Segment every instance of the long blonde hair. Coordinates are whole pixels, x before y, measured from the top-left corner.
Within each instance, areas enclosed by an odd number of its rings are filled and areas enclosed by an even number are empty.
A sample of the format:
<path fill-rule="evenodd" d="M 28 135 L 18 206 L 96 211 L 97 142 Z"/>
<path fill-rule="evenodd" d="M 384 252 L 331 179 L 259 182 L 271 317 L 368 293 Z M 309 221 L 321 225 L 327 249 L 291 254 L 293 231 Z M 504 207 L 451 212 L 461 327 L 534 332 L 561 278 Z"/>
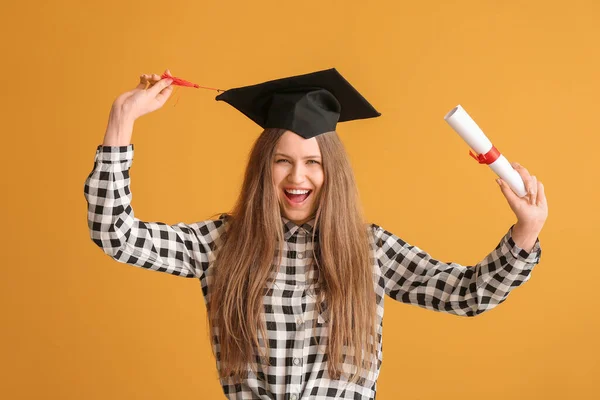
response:
<path fill-rule="evenodd" d="M 281 251 L 284 242 L 280 206 L 272 175 L 272 165 L 276 146 L 285 130 L 266 128 L 258 138 L 251 151 L 240 194 L 228 221 L 228 227 L 223 243 L 217 251 L 213 279 L 209 288 L 210 300 L 207 305 L 207 316 L 211 333 L 216 326 L 219 334 L 211 335 L 212 344 L 220 347 L 215 356 L 220 363 L 220 377 L 246 378 L 248 363 L 256 371 L 253 349 L 259 349 L 258 328 L 263 338 L 268 338 L 265 323 L 261 323 L 264 310 L 263 298 L 268 281 L 280 263 L 281 252 L 274 263 L 277 243 Z M 314 252 L 318 271 L 319 303 L 324 300 L 329 310 L 327 355 L 329 375 L 334 379 L 340 379 L 342 361 L 355 367 L 350 382 L 360 379 L 361 369 L 371 370 L 371 363 L 376 354 L 376 305 L 368 230 L 364 221 L 355 181 L 348 157 L 336 132 L 332 131 L 316 137 L 322 156 L 324 180 L 319 197 L 313 234 L 318 231 L 318 251 Z M 267 339 L 261 357 L 268 362 L 269 344 Z"/>

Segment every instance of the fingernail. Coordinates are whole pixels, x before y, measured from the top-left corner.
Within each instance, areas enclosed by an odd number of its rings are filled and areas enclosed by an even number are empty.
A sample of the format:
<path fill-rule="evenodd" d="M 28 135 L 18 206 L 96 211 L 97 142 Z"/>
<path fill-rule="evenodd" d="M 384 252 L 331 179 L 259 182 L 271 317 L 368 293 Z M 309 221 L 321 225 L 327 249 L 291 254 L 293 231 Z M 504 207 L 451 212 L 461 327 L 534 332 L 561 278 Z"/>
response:
<path fill-rule="evenodd" d="M 497 180 L 496 178 L 496 182 L 499 184 L 497 185 L 501 185 L 501 181 L 499 177 Z"/>

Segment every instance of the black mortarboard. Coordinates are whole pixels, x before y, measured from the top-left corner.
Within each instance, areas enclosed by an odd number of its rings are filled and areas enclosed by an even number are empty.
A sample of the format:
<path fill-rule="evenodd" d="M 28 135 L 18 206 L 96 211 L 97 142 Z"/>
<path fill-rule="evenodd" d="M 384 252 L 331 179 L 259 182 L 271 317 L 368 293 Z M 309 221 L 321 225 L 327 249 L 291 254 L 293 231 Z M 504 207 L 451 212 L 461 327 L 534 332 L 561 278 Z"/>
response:
<path fill-rule="evenodd" d="M 254 85 L 231 89 L 219 94 L 215 99 L 227 102 L 263 128 L 280 128 L 287 129 L 307 139 L 323 133 L 335 130 L 337 122 L 376 117 L 381 115 L 368 102 L 336 69 L 332 68 L 327 70 L 269 81 Z"/>

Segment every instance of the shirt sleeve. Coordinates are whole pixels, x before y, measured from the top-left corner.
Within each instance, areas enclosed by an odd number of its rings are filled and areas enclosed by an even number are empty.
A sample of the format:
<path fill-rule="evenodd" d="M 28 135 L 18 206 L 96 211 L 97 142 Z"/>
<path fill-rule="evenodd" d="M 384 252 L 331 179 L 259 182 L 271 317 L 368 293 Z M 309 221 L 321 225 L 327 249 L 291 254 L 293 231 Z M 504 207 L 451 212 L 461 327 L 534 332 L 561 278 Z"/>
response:
<path fill-rule="evenodd" d="M 538 237 L 532 250 L 528 252 L 516 245 L 512 237 L 513 225 L 500 241 L 496 248 L 474 267 L 463 266 L 453 262 L 448 263 L 433 259 L 430 255 L 419 248 L 408 243 L 377 225 L 372 224 L 376 246 L 376 255 L 381 271 L 380 285 L 384 285 L 385 294 L 396 300 L 432 310 L 464 316 L 474 316 L 491 309 L 504 302 L 511 291 L 530 279 L 533 267 L 538 264 L 541 256 L 541 249 Z"/>
<path fill-rule="evenodd" d="M 92 241 L 116 261 L 140 267 L 184 277 L 194 277 L 202 280 L 212 258 L 217 241 L 225 229 L 225 213 L 217 220 L 209 220 L 192 224 L 180 223 L 171 226 L 161 222 L 144 222 L 135 217 L 131 202 L 130 179 L 129 172 L 132 164 L 134 152 L 133 143 L 126 146 L 98 146 L 93 169 L 85 181 L 84 193 L 88 206 L 87 210 L 89 231 Z"/>

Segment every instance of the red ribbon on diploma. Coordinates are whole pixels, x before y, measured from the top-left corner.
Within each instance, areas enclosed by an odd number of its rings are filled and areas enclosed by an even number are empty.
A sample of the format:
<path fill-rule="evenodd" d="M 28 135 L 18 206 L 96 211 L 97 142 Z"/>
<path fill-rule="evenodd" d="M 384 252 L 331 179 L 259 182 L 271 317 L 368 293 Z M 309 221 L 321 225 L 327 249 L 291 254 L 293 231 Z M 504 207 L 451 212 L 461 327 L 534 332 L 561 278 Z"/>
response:
<path fill-rule="evenodd" d="M 472 151 L 469 151 L 469 155 L 470 155 L 481 164 L 487 164 L 487 165 L 491 164 L 497 160 L 501 154 L 493 145 L 492 147 L 488 152 L 484 154 L 480 154 L 476 156 Z"/>

